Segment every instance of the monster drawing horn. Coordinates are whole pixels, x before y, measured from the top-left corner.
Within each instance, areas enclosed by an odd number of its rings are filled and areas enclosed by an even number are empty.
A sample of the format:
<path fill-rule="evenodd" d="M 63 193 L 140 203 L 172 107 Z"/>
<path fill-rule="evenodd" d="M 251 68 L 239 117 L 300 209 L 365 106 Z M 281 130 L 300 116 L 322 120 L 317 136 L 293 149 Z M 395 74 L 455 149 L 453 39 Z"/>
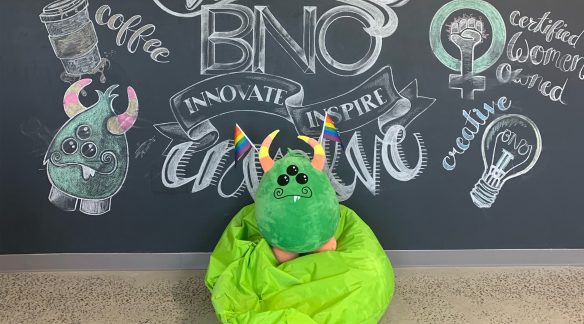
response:
<path fill-rule="evenodd" d="M 83 88 L 91 83 L 91 79 L 82 79 L 71 85 L 65 93 L 63 103 L 65 112 L 70 119 L 65 123 L 54 137 L 44 158 L 44 162 L 47 166 L 47 174 L 52 186 L 49 196 L 49 200 L 62 210 L 73 211 L 77 209 L 77 202 L 80 200 L 79 211 L 91 215 L 99 215 L 108 212 L 111 206 L 111 199 L 121 188 L 125 180 L 128 168 L 129 157 L 127 140 L 125 134 L 134 124 L 137 118 L 139 106 L 136 94 L 132 87 L 128 87 L 127 91 L 128 99 L 128 106 L 124 114 L 116 115 L 111 103 L 117 95 L 112 93 L 118 85 L 110 86 L 105 92 L 97 91 L 98 101 L 90 107 L 86 107 L 79 101 L 79 94 Z"/>

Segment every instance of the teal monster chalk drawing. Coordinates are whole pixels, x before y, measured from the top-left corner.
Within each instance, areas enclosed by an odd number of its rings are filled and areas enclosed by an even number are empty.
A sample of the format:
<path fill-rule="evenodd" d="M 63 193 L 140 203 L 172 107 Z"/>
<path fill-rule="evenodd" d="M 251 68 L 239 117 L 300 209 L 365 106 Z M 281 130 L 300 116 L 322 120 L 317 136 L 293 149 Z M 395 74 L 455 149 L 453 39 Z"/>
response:
<path fill-rule="evenodd" d="M 334 236 L 339 218 L 339 203 L 329 179 L 324 171 L 325 155 L 323 147 L 314 139 L 304 136 L 297 137 L 311 145 L 314 151 L 312 162 L 301 154 L 290 150 L 288 154 L 275 162 L 269 155 L 269 148 L 278 131 L 273 131 L 264 141 L 259 152 L 259 161 L 265 173 L 260 182 L 256 196 L 256 218 L 260 232 L 270 245 L 277 259 L 282 262 L 295 258 L 299 253 L 327 251 L 336 249 L 336 240 Z"/>
<path fill-rule="evenodd" d="M 110 86 L 105 92 L 97 91 L 98 101 L 88 109 L 79 102 L 79 94 L 83 88 L 91 83 L 91 79 L 82 79 L 71 85 L 65 93 L 63 103 L 65 112 L 70 119 L 65 123 L 54 137 L 44 158 L 44 162 L 47 166 L 47 173 L 52 186 L 48 199 L 61 210 L 74 211 L 79 200 L 79 210 L 85 214 L 94 215 L 104 214 L 110 210 L 111 198 L 121 189 L 127 174 L 129 160 L 127 140 L 125 134 L 135 123 L 138 113 L 138 100 L 133 87 L 127 87 L 128 106 L 124 114 L 116 115 L 112 107 L 112 101 L 117 95 L 112 93 L 117 85 Z"/>

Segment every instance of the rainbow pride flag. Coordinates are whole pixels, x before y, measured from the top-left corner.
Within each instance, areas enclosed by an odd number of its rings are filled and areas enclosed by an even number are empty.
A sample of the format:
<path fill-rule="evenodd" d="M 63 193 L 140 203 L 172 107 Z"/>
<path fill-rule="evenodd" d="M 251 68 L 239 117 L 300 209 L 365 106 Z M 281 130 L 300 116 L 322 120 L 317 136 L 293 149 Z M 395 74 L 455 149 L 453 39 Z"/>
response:
<path fill-rule="evenodd" d="M 334 124 L 331 117 L 326 112 L 325 117 L 325 122 L 323 126 L 322 137 L 326 138 L 326 139 L 334 141 L 340 143 L 342 147 L 342 142 L 337 129 Z"/>
<path fill-rule="evenodd" d="M 236 163 L 253 145 L 249 139 L 245 134 L 238 124 L 235 125 L 234 134 L 234 142 L 235 148 L 234 147 L 235 158 Z"/>

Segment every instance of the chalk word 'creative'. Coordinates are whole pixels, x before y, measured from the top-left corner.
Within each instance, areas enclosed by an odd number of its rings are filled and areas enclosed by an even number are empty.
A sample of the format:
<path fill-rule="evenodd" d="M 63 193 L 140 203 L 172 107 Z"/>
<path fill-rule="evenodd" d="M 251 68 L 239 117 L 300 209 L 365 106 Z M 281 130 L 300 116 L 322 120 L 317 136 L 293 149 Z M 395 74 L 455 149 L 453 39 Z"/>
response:
<path fill-rule="evenodd" d="M 483 106 L 483 111 L 475 108 L 471 110 L 463 110 L 462 113 L 465 119 L 465 123 L 470 123 L 473 129 L 466 126 L 462 128 L 462 137 L 458 137 L 456 140 L 456 146 L 449 151 L 447 156 L 444 157 L 442 163 L 443 168 L 449 171 L 454 170 L 456 166 L 456 154 L 462 155 L 470 146 L 471 142 L 480 131 L 480 126 L 485 124 L 490 115 L 495 113 L 495 106 L 501 111 L 507 111 L 511 106 L 512 102 L 505 97 L 502 97 L 498 99 L 496 106 L 494 101 L 491 105 L 484 103 Z M 474 112 L 474 116 L 470 114 Z"/>

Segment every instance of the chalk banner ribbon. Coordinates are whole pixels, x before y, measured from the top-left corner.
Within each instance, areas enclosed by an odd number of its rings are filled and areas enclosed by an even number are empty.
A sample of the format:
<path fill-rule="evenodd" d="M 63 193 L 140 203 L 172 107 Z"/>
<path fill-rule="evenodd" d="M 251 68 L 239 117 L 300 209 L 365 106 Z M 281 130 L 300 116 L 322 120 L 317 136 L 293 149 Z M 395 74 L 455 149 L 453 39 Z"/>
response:
<path fill-rule="evenodd" d="M 391 67 L 386 66 L 355 88 L 341 95 L 319 102 L 304 106 L 297 105 L 293 102 L 286 102 L 287 109 L 299 134 L 311 136 L 319 136 L 322 129 L 322 123 L 316 123 L 309 120 L 317 112 L 322 115 L 327 110 L 341 133 L 354 130 L 376 120 L 380 121 L 380 129 L 385 124 L 406 114 L 411 109 L 411 103 L 409 99 L 403 97 L 395 88 Z"/>
<path fill-rule="evenodd" d="M 293 124 L 299 134 L 317 137 L 321 133 L 322 122 L 318 123 L 309 118 L 316 118 L 315 111 L 322 116 L 328 110 L 341 133 L 351 131 L 377 120 L 380 131 L 384 132 L 390 125 L 398 123 L 405 126 L 429 107 L 428 98 L 417 96 L 417 84 L 415 80 L 398 93 L 395 87 L 391 67 L 386 66 L 355 88 L 341 95 L 309 105 L 303 105 L 304 91 L 303 86 L 292 80 L 274 75 L 250 72 L 238 72 L 211 77 L 201 81 L 175 94 L 170 100 L 171 109 L 177 121 L 155 125 L 161 133 L 169 138 L 200 143 L 200 150 L 210 147 L 219 139 L 219 133 L 211 122 L 213 118 L 236 112 L 249 112 L 271 114 L 285 119 Z"/>

